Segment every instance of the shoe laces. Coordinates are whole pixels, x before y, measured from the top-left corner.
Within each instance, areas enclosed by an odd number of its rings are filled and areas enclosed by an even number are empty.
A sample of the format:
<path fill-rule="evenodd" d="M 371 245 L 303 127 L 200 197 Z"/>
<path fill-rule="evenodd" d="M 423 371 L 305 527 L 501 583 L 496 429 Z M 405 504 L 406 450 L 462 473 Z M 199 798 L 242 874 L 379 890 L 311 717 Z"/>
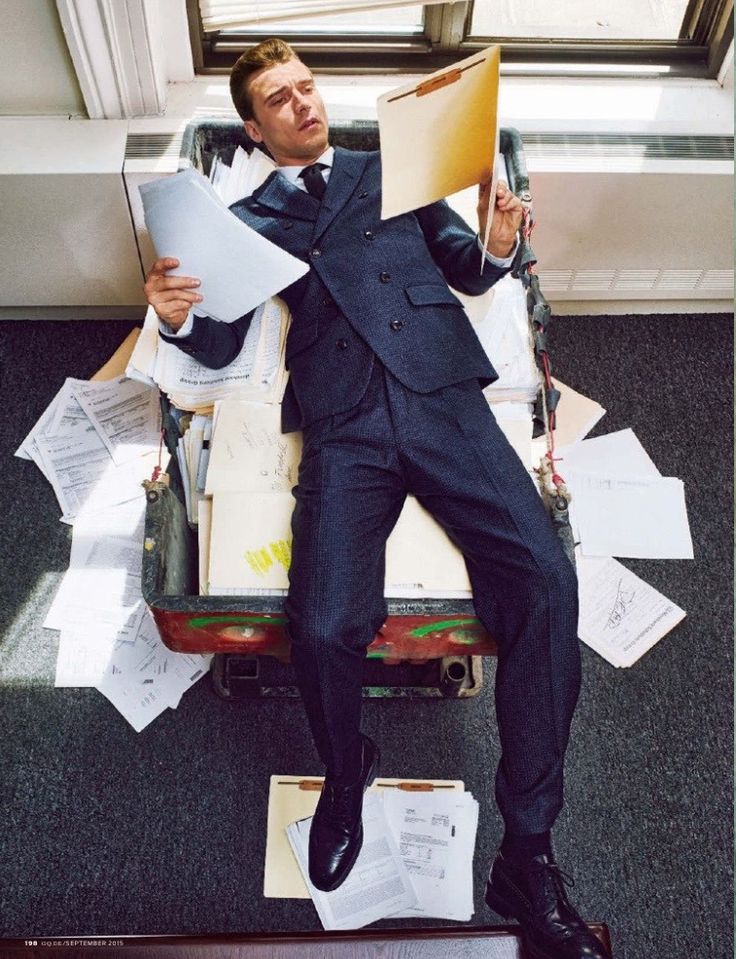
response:
<path fill-rule="evenodd" d="M 570 908 L 569 901 L 565 890 L 565 886 L 572 888 L 575 884 L 574 878 L 566 872 L 555 862 L 536 863 L 534 868 L 543 874 L 545 897 L 549 905 L 549 909 L 555 908 L 560 904 Z"/>
<path fill-rule="evenodd" d="M 350 799 L 350 794 L 347 788 L 343 787 L 327 785 L 323 787 L 327 792 L 327 799 L 329 804 L 330 818 L 338 822 L 343 825 L 350 825 L 353 818 Z"/>

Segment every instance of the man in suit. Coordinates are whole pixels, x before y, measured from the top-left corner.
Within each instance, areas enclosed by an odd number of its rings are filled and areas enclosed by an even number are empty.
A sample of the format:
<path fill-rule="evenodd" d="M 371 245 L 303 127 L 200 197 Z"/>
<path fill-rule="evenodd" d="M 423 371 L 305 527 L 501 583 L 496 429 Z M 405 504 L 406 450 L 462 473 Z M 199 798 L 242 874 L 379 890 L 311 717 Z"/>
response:
<path fill-rule="evenodd" d="M 366 649 L 387 616 L 383 595 L 385 543 L 409 491 L 434 515 L 465 554 L 478 616 L 498 643 L 496 708 L 503 754 L 496 775 L 496 796 L 506 830 L 489 877 L 486 900 L 499 913 L 519 919 L 533 955 L 553 959 L 595 959 L 606 954 L 569 902 L 551 847 L 551 827 L 562 805 L 563 760 L 580 682 L 576 579 L 532 482 L 495 422 L 481 389 L 497 377 L 450 285 L 468 294 L 481 294 L 508 271 L 521 218 L 521 203 L 502 183 L 493 199 L 487 182 L 479 188 L 477 235 L 443 201 L 382 222 L 380 154 L 329 147 L 326 110 L 310 72 L 283 41 L 269 39 L 240 58 L 231 75 L 231 92 L 250 139 L 266 147 L 279 167 L 255 193 L 230 207 L 244 222 L 312 267 L 305 276 L 281 292 L 293 316 L 285 352 L 290 378 L 282 409 L 282 429 L 303 431 L 303 453 L 295 495 L 290 586 L 286 606 L 294 665 L 315 743 L 326 768 L 326 779 L 310 833 L 309 871 L 319 889 L 334 890 L 346 879 L 362 845 L 362 794 L 378 768 L 378 748 L 360 729 L 361 669 Z M 223 367 L 239 354 L 252 314 L 226 325 L 191 313 L 200 299 L 197 278 L 168 276 L 177 260 L 157 260 L 147 278 L 145 292 L 163 324 L 160 334 L 208 366 Z M 496 208 L 487 251 L 481 244 L 491 199 Z"/>

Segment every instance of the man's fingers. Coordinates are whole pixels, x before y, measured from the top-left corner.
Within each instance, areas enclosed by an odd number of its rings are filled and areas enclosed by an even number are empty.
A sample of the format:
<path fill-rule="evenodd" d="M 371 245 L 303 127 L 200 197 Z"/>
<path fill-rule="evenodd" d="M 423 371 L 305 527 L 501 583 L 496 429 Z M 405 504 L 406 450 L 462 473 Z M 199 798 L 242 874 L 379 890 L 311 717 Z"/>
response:
<path fill-rule="evenodd" d="M 158 304 L 168 304 L 180 301 L 189 304 L 200 302 L 203 300 L 202 295 L 184 290 L 164 290 L 156 293 L 150 297 L 150 302 L 154 307 Z"/>
<path fill-rule="evenodd" d="M 153 281 L 153 284 L 157 290 L 188 289 L 195 289 L 201 285 L 200 279 L 192 277 L 186 277 L 162 275 L 158 274 Z"/>
<path fill-rule="evenodd" d="M 165 258 L 160 258 L 155 261 L 151 268 L 151 272 L 165 272 L 166 270 L 173 269 L 179 266 L 180 262 L 178 259 L 170 257 L 163 257 Z"/>

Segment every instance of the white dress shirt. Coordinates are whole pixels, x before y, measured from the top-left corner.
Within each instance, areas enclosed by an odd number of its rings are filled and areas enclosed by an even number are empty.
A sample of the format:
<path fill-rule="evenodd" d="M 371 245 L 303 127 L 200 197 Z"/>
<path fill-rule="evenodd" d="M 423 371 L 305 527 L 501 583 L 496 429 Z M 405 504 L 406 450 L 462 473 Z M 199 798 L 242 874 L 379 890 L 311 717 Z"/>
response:
<path fill-rule="evenodd" d="M 300 175 L 305 167 L 297 165 L 277 167 L 278 172 L 293 184 L 308 193 L 303 179 Z M 182 326 L 176 333 L 172 333 L 167 324 L 159 320 L 159 330 L 167 335 L 185 338 L 191 333 L 193 326 L 193 315 L 191 309 L 187 318 Z M 321 171 L 326 184 L 328 182 L 334 160 L 334 147 L 330 146 L 324 152 L 315 162 L 323 164 L 325 168 Z M 497 267 L 504 268 L 510 267 L 518 248 L 518 237 L 514 248 L 509 256 L 505 258 L 496 257 L 486 251 L 485 255 L 488 262 Z M 483 250 L 482 239 L 477 235 L 477 241 L 479 248 Z"/>

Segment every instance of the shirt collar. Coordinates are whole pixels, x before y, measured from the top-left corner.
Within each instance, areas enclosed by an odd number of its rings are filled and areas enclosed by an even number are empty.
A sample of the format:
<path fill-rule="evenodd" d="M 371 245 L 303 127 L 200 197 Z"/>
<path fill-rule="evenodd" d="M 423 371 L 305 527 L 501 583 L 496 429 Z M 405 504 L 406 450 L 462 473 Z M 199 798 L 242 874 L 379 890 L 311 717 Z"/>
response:
<path fill-rule="evenodd" d="M 287 179 L 295 185 L 304 167 L 296 166 L 279 166 L 277 170 Z M 322 163 L 331 169 L 334 157 L 334 147 L 329 146 L 319 158 L 314 162 Z"/>

